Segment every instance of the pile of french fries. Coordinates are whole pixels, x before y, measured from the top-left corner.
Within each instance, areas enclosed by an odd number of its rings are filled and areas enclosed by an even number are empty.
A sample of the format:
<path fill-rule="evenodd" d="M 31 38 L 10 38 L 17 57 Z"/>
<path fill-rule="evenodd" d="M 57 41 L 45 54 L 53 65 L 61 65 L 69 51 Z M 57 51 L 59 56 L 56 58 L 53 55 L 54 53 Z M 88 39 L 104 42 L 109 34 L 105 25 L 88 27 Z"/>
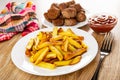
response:
<path fill-rule="evenodd" d="M 76 64 L 77 63 L 81 60 L 82 56 L 82 54 L 86 52 L 88 47 L 87 46 L 83 41 L 84 41 L 84 37 L 83 36 L 79 36 L 77 35 L 69 28 L 65 30 L 61 28 L 55 27 L 54 26 L 53 31 L 48 32 L 44 32 L 42 31 L 38 33 L 36 37 L 30 39 L 26 46 L 26 49 L 25 54 L 30 58 L 30 62 L 34 63 L 36 65 L 41 67 L 50 69 L 54 69 L 59 66 L 63 66 Z"/>

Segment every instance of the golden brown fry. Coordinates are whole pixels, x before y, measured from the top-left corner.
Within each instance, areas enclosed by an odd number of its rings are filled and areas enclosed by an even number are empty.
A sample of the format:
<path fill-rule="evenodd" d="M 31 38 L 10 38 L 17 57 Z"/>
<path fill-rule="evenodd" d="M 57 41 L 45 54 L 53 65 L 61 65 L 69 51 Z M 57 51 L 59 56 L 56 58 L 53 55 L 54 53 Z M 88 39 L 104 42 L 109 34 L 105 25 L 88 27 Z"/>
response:
<path fill-rule="evenodd" d="M 78 36 L 68 31 L 64 31 L 64 32 L 59 33 L 59 35 L 71 37 L 76 38 L 78 38 Z"/>
<path fill-rule="evenodd" d="M 73 59 L 72 60 L 70 64 L 72 65 L 77 63 L 80 62 L 80 61 L 82 57 L 80 56 L 78 56 Z"/>
<path fill-rule="evenodd" d="M 88 47 L 82 40 L 81 43 L 82 47 L 87 49 Z"/>
<path fill-rule="evenodd" d="M 48 52 L 48 53 L 45 58 L 51 58 L 52 59 L 57 57 L 56 53 L 52 52 Z"/>
<path fill-rule="evenodd" d="M 41 52 L 39 56 L 35 62 L 35 64 L 37 64 L 43 60 L 43 59 L 46 55 L 49 50 L 49 48 L 47 47 L 44 48 L 46 49 L 42 52 Z"/>
<path fill-rule="evenodd" d="M 70 27 L 69 29 L 68 27 L 67 32 L 69 32 L 73 34 L 75 34 L 71 29 Z"/>
<path fill-rule="evenodd" d="M 79 49 L 73 52 L 74 53 L 69 53 L 64 56 L 64 59 L 67 60 L 72 59 L 74 57 L 82 55 L 83 53 L 87 51 L 87 49 L 86 48 L 82 48 L 80 49 Z"/>
<path fill-rule="evenodd" d="M 56 37 L 58 33 L 58 27 L 54 27 L 53 30 L 52 37 Z"/>
<path fill-rule="evenodd" d="M 37 50 L 41 49 L 42 48 L 50 46 L 52 44 L 49 42 L 44 42 L 40 44 L 39 44 L 36 49 Z"/>
<path fill-rule="evenodd" d="M 62 35 L 58 35 L 50 39 L 51 42 L 58 41 L 58 40 L 62 40 L 63 38 L 63 36 Z"/>
<path fill-rule="evenodd" d="M 69 50 L 73 52 L 74 50 L 75 52 L 76 48 L 70 44 L 69 43 L 68 48 Z"/>
<path fill-rule="evenodd" d="M 27 56 L 31 56 L 31 51 L 28 49 L 26 49 L 25 53 Z"/>
<path fill-rule="evenodd" d="M 50 43 L 53 45 L 62 45 L 63 43 L 63 41 L 55 41 Z"/>
<path fill-rule="evenodd" d="M 56 66 L 53 64 L 45 62 L 41 62 L 37 65 L 44 68 L 52 69 L 55 69 Z"/>
<path fill-rule="evenodd" d="M 29 51 L 32 47 L 34 43 L 34 39 L 32 38 L 31 38 L 26 47 L 26 49 L 29 49 Z"/>
<path fill-rule="evenodd" d="M 55 53 L 56 53 L 57 57 L 60 61 L 63 60 L 63 56 L 61 52 L 56 48 L 53 46 L 49 46 L 50 50 Z"/>
<path fill-rule="evenodd" d="M 69 43 L 77 48 L 82 48 L 82 46 L 76 41 L 71 38 L 68 38 Z"/>
<path fill-rule="evenodd" d="M 67 39 L 63 42 L 62 49 L 62 50 L 67 51 L 68 49 L 68 42 L 69 44 L 68 39 Z"/>
<path fill-rule="evenodd" d="M 62 47 L 57 45 L 55 47 L 61 52 L 63 56 L 66 54 L 68 53 L 64 51 L 60 48 Z"/>
<path fill-rule="evenodd" d="M 53 63 L 57 66 L 65 66 L 70 64 L 72 60 L 68 60 L 64 61 L 57 61 Z"/>

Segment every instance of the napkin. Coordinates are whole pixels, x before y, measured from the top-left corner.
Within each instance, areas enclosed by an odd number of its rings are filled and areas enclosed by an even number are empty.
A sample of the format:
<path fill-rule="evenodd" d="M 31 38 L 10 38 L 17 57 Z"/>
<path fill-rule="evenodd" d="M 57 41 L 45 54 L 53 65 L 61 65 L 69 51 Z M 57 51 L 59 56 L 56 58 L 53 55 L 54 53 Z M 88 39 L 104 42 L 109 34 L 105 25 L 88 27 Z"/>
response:
<path fill-rule="evenodd" d="M 16 34 L 21 32 L 22 34 L 20 35 L 24 36 L 34 31 L 39 29 L 38 20 L 36 16 L 36 12 L 35 14 L 36 9 L 36 5 L 31 2 L 17 4 L 16 2 L 10 2 L 6 4 L 5 8 L 1 11 L 0 16 L 0 41 L 3 41 L 11 39 L 15 34 L 16 36 Z"/>

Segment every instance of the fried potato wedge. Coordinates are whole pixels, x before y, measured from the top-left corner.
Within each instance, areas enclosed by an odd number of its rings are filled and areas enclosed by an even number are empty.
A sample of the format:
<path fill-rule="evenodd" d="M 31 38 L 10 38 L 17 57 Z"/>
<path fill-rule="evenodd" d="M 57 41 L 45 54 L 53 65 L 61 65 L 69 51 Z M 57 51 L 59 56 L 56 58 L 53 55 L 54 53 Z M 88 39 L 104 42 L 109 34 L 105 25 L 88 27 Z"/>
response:
<path fill-rule="evenodd" d="M 58 33 L 58 27 L 54 27 L 53 30 L 52 37 L 56 37 Z"/>
<path fill-rule="evenodd" d="M 69 50 L 73 52 L 74 50 L 75 52 L 76 48 L 70 44 L 69 43 L 68 48 Z"/>
<path fill-rule="evenodd" d="M 71 38 L 68 38 L 69 43 L 77 48 L 82 48 L 82 46 L 76 41 Z"/>
<path fill-rule="evenodd" d="M 67 61 L 63 60 L 65 61 L 57 61 L 53 63 L 57 66 L 65 66 L 70 64 L 72 60 L 65 60 Z"/>
<path fill-rule="evenodd" d="M 39 44 L 36 49 L 37 50 L 41 49 L 42 48 L 50 46 L 52 44 L 49 42 L 44 42 L 40 44 Z"/>
<path fill-rule="evenodd" d="M 34 39 L 32 38 L 31 38 L 26 47 L 26 49 L 29 49 L 29 51 L 32 47 L 34 43 Z"/>
<path fill-rule="evenodd" d="M 81 56 L 77 56 L 73 59 L 72 60 L 70 64 L 71 65 L 75 64 L 79 62 L 80 62 L 80 61 L 82 57 Z"/>
<path fill-rule="evenodd" d="M 41 52 L 39 56 L 35 62 L 35 64 L 37 64 L 43 60 L 43 59 L 46 55 L 49 50 L 48 46 L 47 48 L 46 46 L 43 51 L 44 52 Z"/>
<path fill-rule="evenodd" d="M 45 62 L 41 62 L 37 65 L 44 68 L 51 69 L 51 70 L 56 68 L 55 64 L 53 64 Z"/>
<path fill-rule="evenodd" d="M 69 53 L 64 56 L 64 59 L 67 60 L 72 59 L 74 57 L 82 55 L 83 53 L 87 51 L 87 49 L 86 48 L 82 48 L 80 49 L 79 49 L 73 52 L 74 53 Z"/>
<path fill-rule="evenodd" d="M 56 53 L 52 52 L 48 52 L 48 53 L 45 58 L 52 58 L 52 59 L 57 57 Z"/>
<path fill-rule="evenodd" d="M 49 46 L 50 50 L 55 53 L 56 53 L 57 56 L 60 61 L 63 60 L 63 56 L 61 52 L 56 48 L 53 46 Z"/>
<path fill-rule="evenodd" d="M 62 49 L 62 50 L 67 51 L 68 49 L 68 42 L 69 44 L 68 39 L 67 39 L 63 42 Z"/>

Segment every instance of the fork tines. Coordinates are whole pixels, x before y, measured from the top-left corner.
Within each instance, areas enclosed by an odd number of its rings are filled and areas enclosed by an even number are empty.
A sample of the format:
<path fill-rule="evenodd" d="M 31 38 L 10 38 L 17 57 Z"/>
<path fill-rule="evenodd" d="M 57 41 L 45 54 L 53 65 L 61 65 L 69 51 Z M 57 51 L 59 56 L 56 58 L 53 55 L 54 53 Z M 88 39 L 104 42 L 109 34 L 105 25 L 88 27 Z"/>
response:
<path fill-rule="evenodd" d="M 110 32 L 108 33 L 106 33 L 103 40 L 101 48 L 101 51 L 106 52 L 110 52 L 112 47 L 113 37 L 112 33 Z"/>

